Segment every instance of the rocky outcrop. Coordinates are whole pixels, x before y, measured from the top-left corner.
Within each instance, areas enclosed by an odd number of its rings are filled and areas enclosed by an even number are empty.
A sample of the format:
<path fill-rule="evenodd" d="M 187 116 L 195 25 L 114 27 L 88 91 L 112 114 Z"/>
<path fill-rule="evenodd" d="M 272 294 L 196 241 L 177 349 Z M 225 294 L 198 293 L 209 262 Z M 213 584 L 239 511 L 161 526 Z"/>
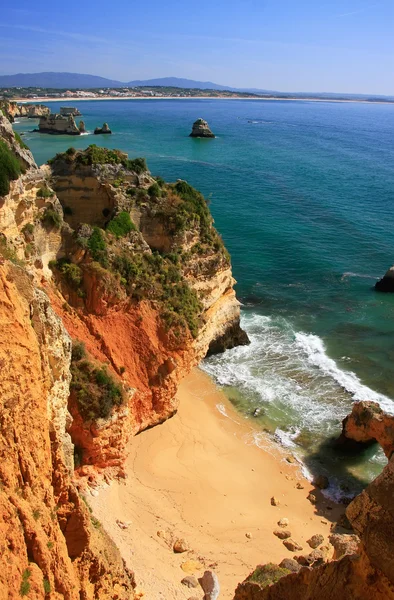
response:
<path fill-rule="evenodd" d="M 383 278 L 376 282 L 375 286 L 375 290 L 382 292 L 394 293 L 394 266 L 393 266 L 388 269 L 388 270 L 383 277 Z"/>
<path fill-rule="evenodd" d="M 76 124 L 73 115 L 65 116 L 58 114 L 50 114 L 41 117 L 39 122 L 39 126 L 38 131 L 41 133 L 55 134 L 74 135 L 80 135 L 80 131 Z"/>
<path fill-rule="evenodd" d="M 17 117 L 38 118 L 42 116 L 46 116 L 50 114 L 50 110 L 47 106 L 40 104 L 19 104 L 12 101 L 0 100 L 0 109 L 12 123 Z"/>
<path fill-rule="evenodd" d="M 394 600 L 394 506 L 393 502 L 394 490 L 394 458 L 392 454 L 394 439 L 393 417 L 385 414 L 375 402 L 361 402 L 354 405 L 351 415 L 344 420 L 344 437 L 363 443 L 373 440 L 379 442 L 390 460 L 382 473 L 359 495 L 348 506 L 346 514 L 356 534 L 336 535 L 330 536 L 330 542 L 334 548 L 333 560 L 316 568 L 304 567 L 297 573 L 286 574 L 278 571 L 279 567 L 271 566 L 270 577 L 261 575 L 268 566 L 258 567 L 236 590 L 234 600 L 316 600 L 328 600 L 333 597 L 349 600 Z"/>
<path fill-rule="evenodd" d="M 94 131 L 94 133 L 95 135 L 100 134 L 112 134 L 112 132 L 107 123 L 103 123 L 103 125 L 100 129 L 100 127 L 96 127 Z"/>
<path fill-rule="evenodd" d="M 79 132 L 82 133 L 86 133 L 86 131 L 85 124 L 83 120 L 80 120 L 78 126 Z"/>
<path fill-rule="evenodd" d="M 343 428 L 340 436 L 336 443 L 344 449 L 348 448 L 351 450 L 364 447 L 375 443 L 379 443 L 383 449 L 386 456 L 390 459 L 394 452 L 394 416 L 388 414 L 383 411 L 378 403 L 370 401 L 363 401 L 354 403 L 351 413 L 343 420 Z"/>
<path fill-rule="evenodd" d="M 0 543 L 3 568 L 0 572 L 0 598 L 17 599 L 24 595 L 43 600 L 50 591 L 57 598 L 71 600 L 102 598 L 134 598 L 134 581 L 131 573 L 126 570 L 118 551 L 98 525 L 92 523 L 88 509 L 70 479 L 71 455 L 70 440 L 65 430 L 70 372 L 71 341 L 62 323 L 51 309 L 49 300 L 43 292 L 37 289 L 24 269 L 4 260 L 0 267 L 0 362 L 1 368 L 0 389 Z"/>
<path fill-rule="evenodd" d="M 201 118 L 198 118 L 193 124 L 192 128 L 192 132 L 190 133 L 190 137 L 201 138 L 214 138 L 215 136 L 212 131 L 211 131 L 207 122 Z"/>
<path fill-rule="evenodd" d="M 76 116 L 81 116 L 81 113 L 78 108 L 74 107 L 60 107 L 60 115 L 67 116 L 71 115 L 75 117 Z"/>

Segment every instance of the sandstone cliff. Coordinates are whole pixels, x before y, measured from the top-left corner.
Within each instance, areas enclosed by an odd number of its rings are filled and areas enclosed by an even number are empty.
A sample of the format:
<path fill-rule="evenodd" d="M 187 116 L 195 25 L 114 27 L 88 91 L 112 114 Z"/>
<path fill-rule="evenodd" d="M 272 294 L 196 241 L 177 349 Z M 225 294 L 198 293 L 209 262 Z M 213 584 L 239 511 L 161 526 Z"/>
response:
<path fill-rule="evenodd" d="M 50 108 L 44 105 L 40 104 L 18 104 L 17 102 L 4 100 L 0 100 L 0 110 L 6 115 L 10 122 L 13 122 L 15 118 L 19 117 L 36 118 L 50 114 Z"/>
<path fill-rule="evenodd" d="M 54 134 L 61 135 L 59 134 L 70 135 L 80 135 L 81 132 L 75 122 L 74 118 L 72 114 L 66 116 L 58 114 L 46 114 L 40 117 L 38 131 L 42 133 Z"/>
<path fill-rule="evenodd" d="M 342 443 L 348 439 L 361 443 L 379 442 L 390 460 L 380 476 L 375 479 L 367 488 L 350 503 L 346 512 L 348 518 L 360 540 L 359 548 L 350 547 L 348 554 L 334 553 L 335 560 L 314 568 L 305 566 L 296 574 L 275 565 L 259 566 L 236 590 L 234 600 L 315 600 L 328 600 L 334 597 L 344 600 L 389 600 L 394 598 L 394 458 L 392 458 L 394 439 L 393 417 L 385 414 L 375 402 L 359 402 L 354 405 L 352 412 L 343 422 Z"/>
<path fill-rule="evenodd" d="M 70 151 L 53 159 L 50 166 L 37 167 L 29 150 L 14 136 L 10 122 L 0 114 L 0 159 L 12 166 L 2 171 L 0 206 L 0 361 L 2 377 L 0 383 L 0 548 L 5 567 L 0 574 L 0 598 L 47 597 L 89 600 L 95 598 L 134 598 L 134 576 L 126 570 L 118 552 L 91 514 L 80 493 L 86 483 L 102 475 L 106 480 L 113 475 L 120 475 L 130 436 L 171 416 L 177 409 L 175 394 L 179 381 L 205 354 L 248 341 L 239 324 L 239 304 L 235 297 L 229 257 L 215 229 L 203 196 L 185 182 L 170 184 L 152 178 L 143 159 L 130 160 L 124 153 L 91 147 L 85 152 Z"/>

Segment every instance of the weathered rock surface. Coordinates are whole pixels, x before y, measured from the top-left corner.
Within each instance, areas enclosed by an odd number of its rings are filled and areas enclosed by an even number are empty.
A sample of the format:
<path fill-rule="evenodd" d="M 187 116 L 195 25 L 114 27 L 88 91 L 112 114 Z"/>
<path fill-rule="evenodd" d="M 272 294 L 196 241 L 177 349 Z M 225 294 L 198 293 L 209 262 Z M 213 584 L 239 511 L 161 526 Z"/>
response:
<path fill-rule="evenodd" d="M 198 587 L 198 580 L 193 576 L 187 576 L 181 580 L 181 583 L 187 587 L 190 588 L 194 588 Z"/>
<path fill-rule="evenodd" d="M 309 540 L 307 540 L 308 545 L 313 549 L 315 549 L 319 546 L 324 542 L 324 538 L 323 535 L 319 534 L 315 534 L 317 535 L 313 535 Z"/>
<path fill-rule="evenodd" d="M 107 123 L 104 123 L 102 127 L 96 127 L 94 131 L 94 133 L 95 135 L 100 134 L 112 134 L 112 132 Z"/>
<path fill-rule="evenodd" d="M 383 278 L 376 282 L 375 286 L 375 290 L 382 292 L 390 293 L 394 293 L 394 265 L 388 269 Z"/>
<path fill-rule="evenodd" d="M 255 582 L 252 574 L 238 586 L 233 600 L 315 600 L 329 600 L 335 597 L 345 600 L 394 600 L 394 458 L 392 457 L 382 473 L 358 496 L 347 507 L 347 516 L 357 535 L 330 535 L 330 542 L 334 548 L 333 560 L 326 563 L 330 548 L 323 545 L 307 556 L 296 558 L 305 566 L 299 572 L 284 576 L 272 585 Z M 393 432 L 392 417 L 383 413 L 375 403 L 361 402 L 354 406 L 351 414 L 344 422 L 344 431 L 357 441 L 365 442 L 374 439 L 382 443 L 387 456 L 392 456 Z"/>
<path fill-rule="evenodd" d="M 220 591 L 220 587 L 217 575 L 212 571 L 205 571 L 203 575 L 199 580 L 199 582 L 204 592 L 204 600 L 216 600 L 219 596 Z"/>
<path fill-rule="evenodd" d="M 288 530 L 280 529 L 278 529 L 273 532 L 275 536 L 282 540 L 286 539 L 291 537 L 291 532 Z"/>
<path fill-rule="evenodd" d="M 343 428 L 340 436 L 336 443 L 343 448 L 355 449 L 359 446 L 361 448 L 375 443 L 379 443 L 383 449 L 388 459 L 394 454 L 394 416 L 389 415 L 382 410 L 378 403 L 370 401 L 362 401 L 354 403 L 352 411 L 343 421 Z"/>
<path fill-rule="evenodd" d="M 68 115 L 77 116 L 81 116 L 81 113 L 78 108 L 74 107 L 60 107 L 60 114 L 64 116 L 70 116 Z"/>
<path fill-rule="evenodd" d="M 183 553 L 188 551 L 189 547 L 186 541 L 182 538 L 177 538 L 179 539 L 176 539 L 173 545 L 173 551 L 176 553 Z"/>
<path fill-rule="evenodd" d="M 58 114 L 48 114 L 50 115 L 45 115 L 40 118 L 38 131 L 41 133 L 55 134 L 60 135 L 60 134 L 69 135 L 80 135 L 80 131 L 76 124 L 73 115 L 65 116 Z"/>
<path fill-rule="evenodd" d="M 193 123 L 192 130 L 190 137 L 205 138 L 214 138 L 215 136 L 212 131 L 211 131 L 207 122 L 201 118 L 199 118 Z"/>
<path fill-rule="evenodd" d="M 283 544 L 288 550 L 292 552 L 301 551 L 303 550 L 302 546 L 295 541 L 291 538 L 290 538 L 283 540 Z"/>

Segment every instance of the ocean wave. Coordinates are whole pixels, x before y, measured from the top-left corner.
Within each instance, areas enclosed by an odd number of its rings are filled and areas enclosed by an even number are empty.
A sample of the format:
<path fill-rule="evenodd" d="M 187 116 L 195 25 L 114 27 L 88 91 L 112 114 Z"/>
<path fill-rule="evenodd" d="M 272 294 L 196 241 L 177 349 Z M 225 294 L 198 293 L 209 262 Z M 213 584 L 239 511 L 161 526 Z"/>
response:
<path fill-rule="evenodd" d="M 327 353 L 323 342 L 318 336 L 302 332 L 295 332 L 291 324 L 283 318 L 274 318 L 250 312 L 243 315 L 241 322 L 251 341 L 250 345 L 238 347 L 228 351 L 223 354 L 210 357 L 203 362 L 201 367 L 216 380 L 219 385 L 238 390 L 241 394 L 245 410 L 259 417 L 265 415 L 277 430 L 284 431 L 290 440 L 295 439 L 301 430 L 312 434 L 325 435 L 338 434 L 338 426 L 345 415 L 349 412 L 354 401 L 365 400 L 375 400 L 388 412 L 394 413 L 394 401 L 364 385 L 355 373 L 342 369 Z"/>

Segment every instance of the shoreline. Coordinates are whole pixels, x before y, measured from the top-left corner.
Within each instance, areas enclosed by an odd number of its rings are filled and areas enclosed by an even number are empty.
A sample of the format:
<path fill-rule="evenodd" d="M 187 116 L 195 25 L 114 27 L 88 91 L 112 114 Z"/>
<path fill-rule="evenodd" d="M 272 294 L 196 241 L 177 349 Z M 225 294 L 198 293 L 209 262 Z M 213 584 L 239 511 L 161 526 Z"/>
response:
<path fill-rule="evenodd" d="M 345 103 L 350 103 L 367 104 L 372 105 L 377 104 L 394 105 L 394 101 L 375 101 L 351 99 L 346 99 L 304 98 L 300 98 L 294 97 L 290 98 L 270 97 L 228 97 L 224 96 L 206 97 L 202 96 L 188 97 L 175 97 L 171 96 L 153 97 L 116 97 L 80 98 L 36 98 L 32 99 L 20 98 L 12 98 L 12 102 L 17 102 L 23 104 L 29 104 L 55 102 L 62 102 L 105 101 L 110 101 L 117 100 L 121 101 L 150 100 L 156 101 L 165 100 L 184 100 L 188 101 L 193 100 L 242 100 L 265 101 L 291 101 L 314 102 Z"/>
<path fill-rule="evenodd" d="M 235 411 L 230 402 L 209 376 L 196 368 L 181 382 L 178 392 L 180 403 L 177 414 L 162 424 L 143 432 L 131 440 L 125 468 L 128 478 L 95 492 L 89 500 L 95 516 L 115 541 L 128 565 L 135 573 L 138 589 L 144 592 L 146 600 L 155 600 L 160 597 L 186 600 L 193 592 L 181 584 L 182 578 L 188 575 L 200 576 L 206 568 L 216 570 L 221 586 L 221 598 L 230 600 L 237 585 L 259 564 L 280 561 L 294 556 L 273 533 L 280 518 L 288 518 L 291 537 L 304 548 L 295 554 L 308 554 L 311 550 L 306 542 L 313 534 L 322 533 L 327 544 L 331 524 L 344 512 L 344 506 L 335 504 L 318 493 L 319 502 L 315 507 L 306 499 L 310 491 L 316 492 L 312 484 L 302 476 L 300 465 L 286 460 L 289 455 Z M 171 541 L 184 538 L 191 550 L 180 554 L 173 553 Z M 264 442 L 257 447 L 254 439 L 257 432 Z M 270 505 L 273 495 L 280 501 L 278 506 Z M 117 519 L 127 524 L 124 530 L 116 523 Z"/>

